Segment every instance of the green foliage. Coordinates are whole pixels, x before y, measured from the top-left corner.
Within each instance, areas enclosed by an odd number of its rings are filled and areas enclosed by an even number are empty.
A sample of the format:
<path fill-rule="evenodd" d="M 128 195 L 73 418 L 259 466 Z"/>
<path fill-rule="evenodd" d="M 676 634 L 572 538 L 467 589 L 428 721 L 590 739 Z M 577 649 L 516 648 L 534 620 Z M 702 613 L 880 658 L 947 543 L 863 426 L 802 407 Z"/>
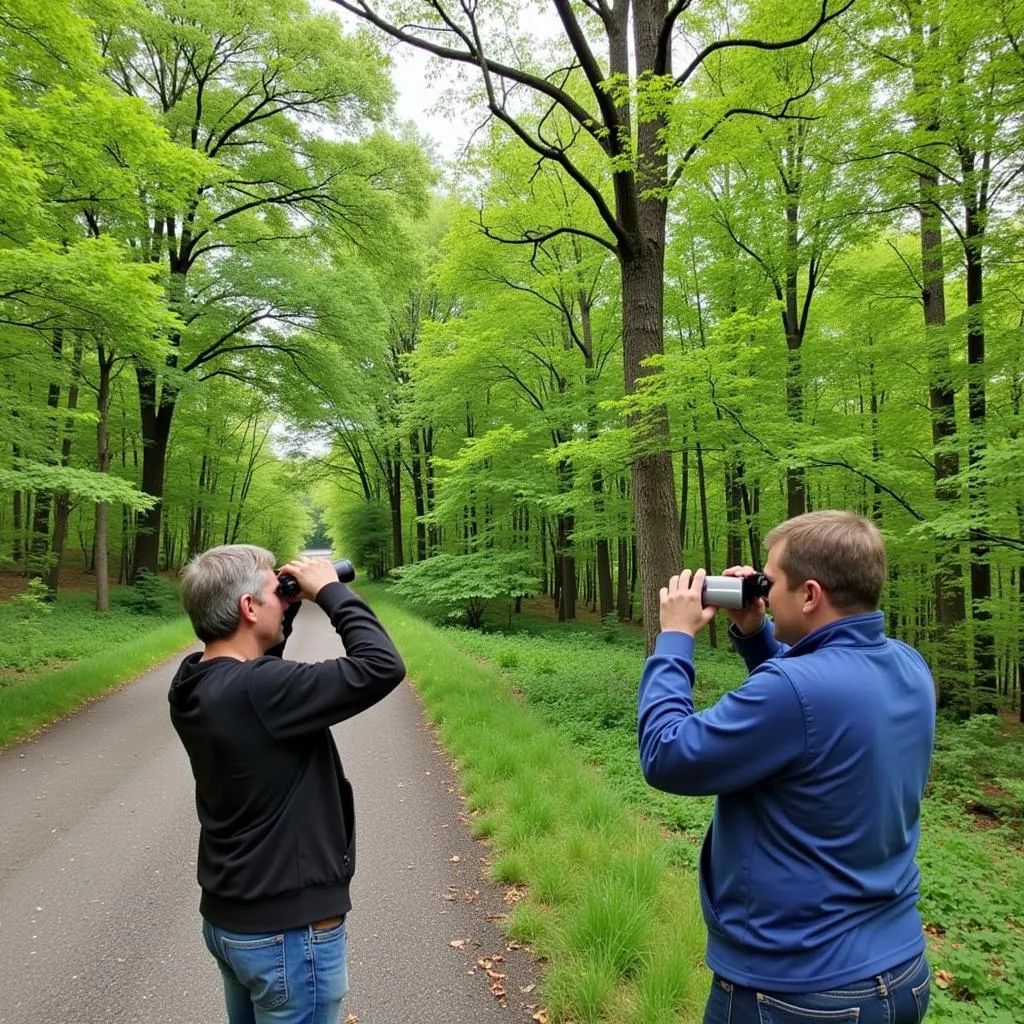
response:
<path fill-rule="evenodd" d="M 386 509 L 374 502 L 358 502 L 345 507 L 340 514 L 339 532 L 334 537 L 333 549 L 345 553 L 344 557 L 350 557 L 356 565 L 368 567 L 372 579 L 382 579 L 387 564 L 390 545 L 390 524 Z"/>
<path fill-rule="evenodd" d="M 99 617 L 89 625 L 89 635 L 74 635 L 75 620 L 86 624 L 85 615 L 67 616 L 64 620 L 71 628 L 70 642 L 60 652 L 74 658 L 71 664 L 13 678 L 0 674 L 0 747 L 17 740 L 73 711 L 86 701 L 136 677 L 154 665 L 194 642 L 191 622 L 182 617 L 164 622 L 146 621 L 146 628 L 140 632 L 138 617 L 125 615 L 119 630 L 109 628 L 116 620 L 114 615 Z"/>
<path fill-rule="evenodd" d="M 1024 731 L 994 717 L 980 717 L 963 724 L 940 718 L 929 791 L 924 802 L 919 862 L 922 873 L 921 912 L 928 931 L 932 965 L 939 982 L 933 993 L 933 1016 L 960 1024 L 1020 1020 L 1024 1014 L 1024 958 L 1018 932 L 1024 925 L 1024 861 L 1018 853 L 1023 837 L 1019 781 L 1024 777 Z M 609 652 L 601 626 L 575 629 L 568 635 L 557 627 L 534 632 L 526 621 L 519 632 L 508 634 L 447 630 L 446 637 L 459 648 L 501 668 L 506 679 L 559 735 L 572 742 L 630 805 L 674 833 L 663 849 L 673 866 L 695 871 L 698 847 L 714 809 L 711 798 L 678 798 L 649 788 L 643 780 L 636 750 L 636 691 L 644 660 L 638 636 Z M 698 641 L 696 703 L 703 708 L 746 678 L 741 661 L 730 653 L 709 651 L 704 633 Z M 599 979 L 592 964 L 575 998 L 583 999 Z M 576 992 L 572 982 L 558 971 L 556 991 Z"/>
<path fill-rule="evenodd" d="M 532 593 L 537 588 L 537 579 L 528 556 L 484 551 L 463 555 L 439 554 L 421 562 L 404 566 L 394 571 L 396 593 L 417 603 L 441 607 L 450 613 L 461 612 L 468 626 L 477 627 L 481 625 L 489 601 L 499 598 L 507 599 Z"/>
<path fill-rule="evenodd" d="M 141 567 L 137 572 L 132 586 L 126 589 L 117 596 L 118 604 L 133 614 L 143 616 L 165 616 L 173 610 L 178 611 L 177 588 L 166 579 Z"/>
<path fill-rule="evenodd" d="M 114 606 L 109 614 L 95 613 L 91 594 L 70 592 L 50 604 L 43 593 L 46 589 L 42 581 L 33 581 L 26 593 L 6 602 L 0 602 L 0 632 L 13 641 L 0 645 L 0 688 L 19 684 L 26 672 L 94 656 L 130 640 L 158 625 L 157 617 L 179 619 L 182 613 L 170 584 L 161 579 L 147 592 L 152 596 L 151 606 L 142 611 L 135 588 L 117 588 L 114 592 Z"/>

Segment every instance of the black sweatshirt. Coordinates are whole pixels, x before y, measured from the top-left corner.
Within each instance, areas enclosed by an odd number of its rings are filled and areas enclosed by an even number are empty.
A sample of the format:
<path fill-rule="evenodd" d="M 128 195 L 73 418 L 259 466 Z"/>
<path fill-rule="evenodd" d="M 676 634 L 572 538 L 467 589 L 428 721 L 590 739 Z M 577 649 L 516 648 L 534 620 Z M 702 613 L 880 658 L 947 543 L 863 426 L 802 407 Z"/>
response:
<path fill-rule="evenodd" d="M 281 931 L 349 912 L 349 886 L 355 864 L 353 795 L 328 728 L 376 704 L 404 679 L 404 663 L 371 609 L 342 582 L 323 586 L 315 601 L 329 616 L 344 645 L 346 656 L 314 664 L 280 659 L 283 643 L 260 658 L 243 662 L 224 657 L 201 661 L 198 653 L 185 658 L 169 690 L 170 718 L 188 753 L 196 783 L 196 806 L 201 827 L 197 873 L 202 892 L 200 907 L 203 917 L 221 928 L 249 934 Z M 286 613 L 285 634 L 289 634 L 298 603 Z"/>

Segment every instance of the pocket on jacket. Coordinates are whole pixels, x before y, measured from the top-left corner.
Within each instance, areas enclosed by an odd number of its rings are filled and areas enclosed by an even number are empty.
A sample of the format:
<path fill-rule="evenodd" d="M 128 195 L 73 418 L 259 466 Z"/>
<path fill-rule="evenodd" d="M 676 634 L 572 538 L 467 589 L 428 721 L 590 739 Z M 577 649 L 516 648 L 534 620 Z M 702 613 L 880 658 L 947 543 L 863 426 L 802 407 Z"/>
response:
<path fill-rule="evenodd" d="M 284 935 L 275 935 L 246 940 L 222 937 L 221 942 L 222 953 L 239 980 L 250 992 L 253 1004 L 263 1010 L 274 1010 L 288 1001 Z"/>

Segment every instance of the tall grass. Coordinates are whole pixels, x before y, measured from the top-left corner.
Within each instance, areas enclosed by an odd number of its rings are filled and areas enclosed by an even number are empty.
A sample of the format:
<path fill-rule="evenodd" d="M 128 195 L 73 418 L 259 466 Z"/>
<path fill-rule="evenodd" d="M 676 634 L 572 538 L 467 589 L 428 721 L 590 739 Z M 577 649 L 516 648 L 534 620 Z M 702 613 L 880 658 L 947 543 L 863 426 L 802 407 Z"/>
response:
<path fill-rule="evenodd" d="M 677 1024 L 698 1020 L 709 980 L 702 964 L 704 933 L 692 877 L 672 866 L 656 827 L 633 812 L 586 761 L 581 751 L 521 698 L 496 674 L 460 651 L 442 633 L 391 602 L 381 588 L 366 588 L 378 613 L 397 640 L 409 671 L 446 748 L 458 764 L 476 835 L 492 844 L 491 876 L 520 894 L 507 923 L 508 937 L 526 943 L 551 965 L 542 989 L 551 1020 L 616 1024 Z"/>

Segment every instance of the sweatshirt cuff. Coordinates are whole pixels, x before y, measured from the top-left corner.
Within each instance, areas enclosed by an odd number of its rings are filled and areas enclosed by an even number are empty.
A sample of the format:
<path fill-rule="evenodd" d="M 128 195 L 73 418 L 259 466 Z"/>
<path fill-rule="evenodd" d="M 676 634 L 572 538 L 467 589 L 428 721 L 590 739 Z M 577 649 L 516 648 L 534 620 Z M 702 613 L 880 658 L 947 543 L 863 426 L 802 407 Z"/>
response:
<path fill-rule="evenodd" d="M 676 631 L 664 631 L 657 636 L 655 645 L 654 654 L 680 657 L 692 662 L 695 645 L 695 638 L 687 633 Z"/>

